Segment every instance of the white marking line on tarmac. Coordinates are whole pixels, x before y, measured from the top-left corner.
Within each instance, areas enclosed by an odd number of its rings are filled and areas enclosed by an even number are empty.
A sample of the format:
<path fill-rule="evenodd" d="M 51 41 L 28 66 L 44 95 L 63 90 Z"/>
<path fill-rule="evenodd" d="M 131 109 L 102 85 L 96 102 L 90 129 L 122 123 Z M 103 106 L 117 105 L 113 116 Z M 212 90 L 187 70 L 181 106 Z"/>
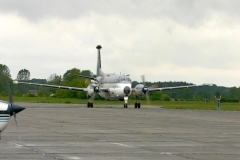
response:
<path fill-rule="evenodd" d="M 118 145 L 124 147 L 133 147 L 134 149 L 134 146 L 127 145 L 119 143 L 112 143 L 110 144 Z"/>
<path fill-rule="evenodd" d="M 177 153 L 165 152 L 162 152 L 159 154 L 164 155 L 174 155 L 179 153 Z"/>
<path fill-rule="evenodd" d="M 23 146 L 23 145 L 12 142 L 7 142 L 14 145 L 17 147 L 28 149 L 32 149 L 31 148 Z"/>
<path fill-rule="evenodd" d="M 17 147 L 21 147 L 24 146 L 13 142 L 8 142 L 11 143 L 17 146 Z"/>
<path fill-rule="evenodd" d="M 75 160 L 80 160 L 82 158 L 78 157 L 67 157 L 68 159 Z"/>

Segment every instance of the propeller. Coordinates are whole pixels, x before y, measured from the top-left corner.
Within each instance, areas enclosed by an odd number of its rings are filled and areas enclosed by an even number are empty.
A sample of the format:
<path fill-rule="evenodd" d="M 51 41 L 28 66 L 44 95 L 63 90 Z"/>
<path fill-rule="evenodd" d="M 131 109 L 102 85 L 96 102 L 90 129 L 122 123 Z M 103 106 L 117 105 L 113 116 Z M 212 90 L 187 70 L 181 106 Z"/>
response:
<path fill-rule="evenodd" d="M 95 86 L 93 90 L 94 90 L 94 92 L 91 96 L 90 98 L 91 102 L 93 101 L 96 95 L 97 92 L 98 94 L 99 90 L 99 86 Z"/>
<path fill-rule="evenodd" d="M 140 76 L 142 77 L 142 81 L 144 86 L 142 89 L 142 90 L 146 95 L 146 99 L 148 104 L 150 104 L 150 99 L 148 94 L 149 90 L 149 88 L 158 88 L 158 84 L 155 84 L 149 87 L 146 86 L 145 77 L 145 75 Z"/>
<path fill-rule="evenodd" d="M 145 79 L 145 75 L 141 75 L 142 80 L 144 87 L 143 86 L 142 91 L 145 93 L 147 102 L 149 105 L 150 103 L 148 92 L 148 87 L 146 85 Z"/>
<path fill-rule="evenodd" d="M 96 86 L 93 88 L 94 92 L 91 96 L 90 98 L 91 102 L 93 101 L 96 95 L 100 90 L 100 85 L 102 84 L 105 77 L 104 75 L 105 75 L 100 69 L 100 73 L 101 77 L 100 80 L 97 80 L 97 84 L 98 82 L 97 86 Z"/>
<path fill-rule="evenodd" d="M 19 134 L 17 120 L 16 115 L 19 111 L 20 112 L 25 109 L 25 108 L 14 104 L 14 103 L 11 90 L 10 87 L 8 80 L 7 82 L 7 89 L 9 98 L 9 102 L 11 107 L 10 112 L 10 116 L 14 115 L 12 116 L 14 116 L 15 124 L 16 124 L 19 137 L 20 140 L 20 136 Z"/>

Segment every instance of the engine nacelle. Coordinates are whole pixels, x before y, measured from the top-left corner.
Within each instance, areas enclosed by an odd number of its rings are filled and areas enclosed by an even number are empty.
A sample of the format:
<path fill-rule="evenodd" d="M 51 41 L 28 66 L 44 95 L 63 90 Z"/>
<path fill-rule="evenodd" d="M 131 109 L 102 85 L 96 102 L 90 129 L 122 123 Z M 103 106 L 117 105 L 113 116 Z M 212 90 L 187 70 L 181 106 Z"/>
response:
<path fill-rule="evenodd" d="M 87 88 L 88 90 L 87 89 L 87 94 L 90 98 L 94 93 L 94 88 L 95 86 L 91 84 L 89 84 Z"/>
<path fill-rule="evenodd" d="M 89 84 L 87 88 L 88 89 L 87 94 L 90 98 L 94 93 L 98 93 L 99 91 L 99 87 L 98 86 L 93 84 Z"/>
<path fill-rule="evenodd" d="M 135 86 L 134 91 L 135 93 L 133 94 L 137 97 L 141 97 L 145 95 L 148 91 L 148 88 L 146 87 L 142 84 L 139 84 Z"/>

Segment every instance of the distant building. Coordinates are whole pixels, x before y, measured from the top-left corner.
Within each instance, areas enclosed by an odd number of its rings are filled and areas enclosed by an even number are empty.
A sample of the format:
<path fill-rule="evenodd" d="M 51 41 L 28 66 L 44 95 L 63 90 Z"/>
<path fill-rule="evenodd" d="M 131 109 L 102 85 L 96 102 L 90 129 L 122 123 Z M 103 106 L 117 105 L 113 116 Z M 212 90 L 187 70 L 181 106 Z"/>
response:
<path fill-rule="evenodd" d="M 31 94 L 35 95 L 36 97 L 38 95 L 38 91 L 36 90 L 28 90 L 28 93 Z"/>

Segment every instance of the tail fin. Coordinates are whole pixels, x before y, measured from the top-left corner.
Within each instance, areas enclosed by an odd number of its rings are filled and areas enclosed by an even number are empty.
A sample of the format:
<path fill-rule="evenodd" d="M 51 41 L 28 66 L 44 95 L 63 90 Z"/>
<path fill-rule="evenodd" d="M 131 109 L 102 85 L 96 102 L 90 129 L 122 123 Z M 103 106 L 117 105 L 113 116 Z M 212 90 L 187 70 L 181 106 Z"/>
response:
<path fill-rule="evenodd" d="M 96 48 L 98 49 L 98 53 L 97 64 L 97 76 L 101 76 L 101 56 L 100 51 L 102 47 L 100 46 L 102 45 L 98 45 Z"/>

